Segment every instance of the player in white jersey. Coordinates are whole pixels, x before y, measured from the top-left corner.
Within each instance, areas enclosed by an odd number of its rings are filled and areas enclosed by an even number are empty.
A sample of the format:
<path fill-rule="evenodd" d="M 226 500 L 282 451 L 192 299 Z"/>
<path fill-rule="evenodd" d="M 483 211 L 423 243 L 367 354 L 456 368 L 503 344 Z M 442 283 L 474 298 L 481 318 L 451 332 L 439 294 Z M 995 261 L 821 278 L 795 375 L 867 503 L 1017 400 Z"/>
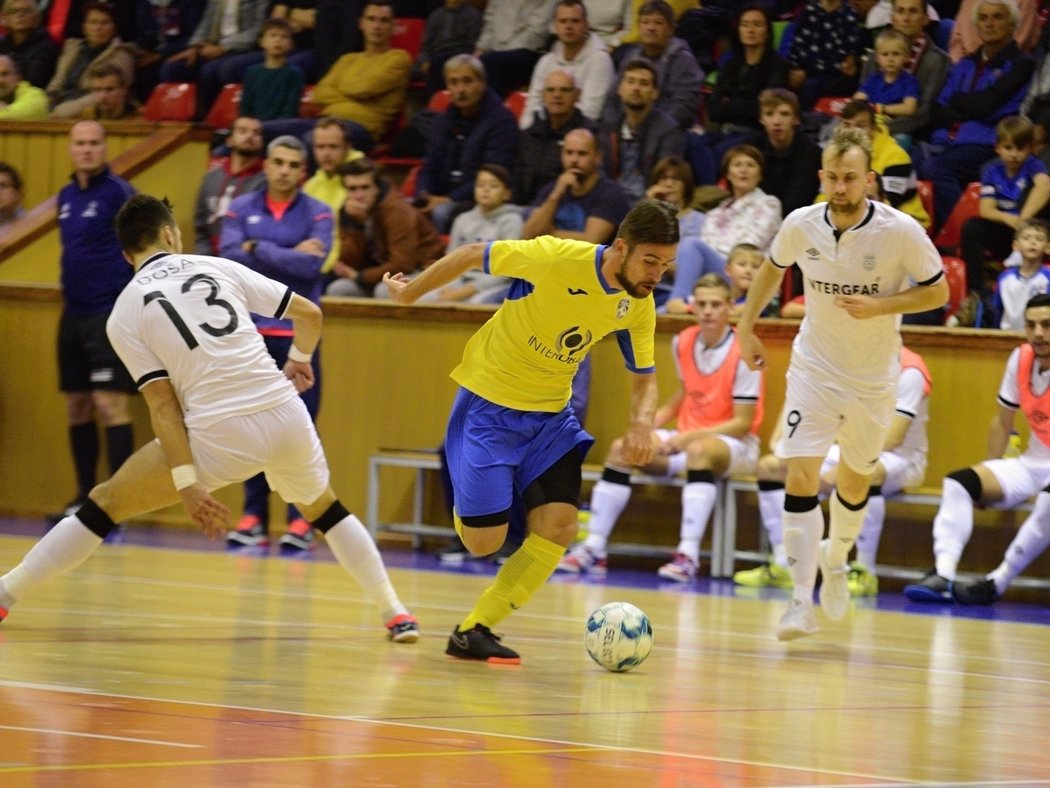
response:
<path fill-rule="evenodd" d="M 754 333 L 755 322 L 780 286 L 786 268 L 795 263 L 803 273 L 806 313 L 793 345 L 777 455 L 786 460 L 784 539 L 794 586 L 793 597 L 775 632 L 778 639 L 789 640 L 818 632 L 812 599 L 819 562 L 822 578 L 820 605 L 829 619 L 837 621 L 847 615 L 849 598 L 847 558 L 864 520 L 871 475 L 877 463 L 894 410 L 901 341 L 899 331 L 901 314 L 935 309 L 947 301 L 948 289 L 938 253 L 916 220 L 884 204 L 869 201 L 865 193 L 873 178 L 870 141 L 862 130 L 839 127 L 823 154 L 820 176 L 828 202 L 795 210 L 787 217 L 772 244 L 769 257 L 754 279 L 737 329 L 743 359 L 757 368 L 765 365 L 765 349 Z M 831 497 L 829 538 L 822 540 L 825 525 L 818 501 L 821 465 L 831 445 L 837 441 L 841 451 L 835 494 Z"/>
<path fill-rule="evenodd" d="M 1010 354 L 998 393 L 998 408 L 989 428 L 986 461 L 950 473 L 944 478 L 941 503 L 933 524 L 935 568 L 918 583 L 905 586 L 904 595 L 913 602 L 991 604 L 1001 596 L 1012 581 L 1050 545 L 1050 423 L 1045 414 L 1050 411 L 1050 293 L 1032 296 L 1024 311 L 1026 342 Z M 961 582 L 956 580 L 957 565 L 973 531 L 973 506 L 1010 509 L 1035 494 L 1034 509 L 1017 533 L 998 568 L 979 581 Z M 1026 451 L 1018 457 L 1003 458 L 1019 409 L 1027 420 L 1031 433 Z"/>
<path fill-rule="evenodd" d="M 139 194 L 125 204 L 116 218 L 118 237 L 136 274 L 118 298 L 107 327 L 110 339 L 144 396 L 157 439 L 138 450 L 111 479 L 95 487 L 77 512 L 63 519 L 31 549 L 20 564 L 0 578 L 0 621 L 13 604 L 43 582 L 84 562 L 118 522 L 182 501 L 195 524 L 211 537 L 224 535 L 229 512 L 209 492 L 264 471 L 272 488 L 299 508 L 312 525 L 323 533 L 338 562 L 356 579 L 380 609 L 390 638 L 398 642 L 418 641 L 418 623 L 397 597 L 373 540 L 358 518 L 346 511 L 330 487 L 328 466 L 313 424 L 298 394 L 315 384 L 310 360 L 319 342 L 322 318 L 319 307 L 282 285 L 230 260 L 182 253 L 181 234 L 167 202 Z M 250 312 L 292 320 L 295 342 L 283 371 L 277 369 L 251 319 Z"/>

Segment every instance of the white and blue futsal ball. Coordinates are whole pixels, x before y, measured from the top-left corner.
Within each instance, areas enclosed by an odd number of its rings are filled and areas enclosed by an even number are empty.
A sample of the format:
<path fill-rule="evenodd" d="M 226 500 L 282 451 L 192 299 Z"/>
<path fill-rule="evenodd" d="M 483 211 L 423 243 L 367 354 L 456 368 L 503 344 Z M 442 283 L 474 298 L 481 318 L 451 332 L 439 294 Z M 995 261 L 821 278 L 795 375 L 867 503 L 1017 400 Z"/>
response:
<path fill-rule="evenodd" d="M 636 606 L 623 602 L 611 602 L 596 609 L 587 620 L 585 636 L 585 645 L 588 653 L 595 662 L 610 671 L 617 672 L 628 671 L 641 664 L 649 655 L 653 642 L 653 633 L 649 617 Z"/>

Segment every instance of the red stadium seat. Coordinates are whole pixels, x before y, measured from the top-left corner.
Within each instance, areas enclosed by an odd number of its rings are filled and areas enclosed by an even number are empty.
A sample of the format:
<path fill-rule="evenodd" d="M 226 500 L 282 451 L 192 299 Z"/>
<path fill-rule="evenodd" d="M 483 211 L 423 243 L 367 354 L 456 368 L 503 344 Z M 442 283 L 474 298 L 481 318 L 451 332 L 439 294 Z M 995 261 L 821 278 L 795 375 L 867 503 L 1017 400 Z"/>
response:
<path fill-rule="evenodd" d="M 424 34 L 425 20 L 421 18 L 399 18 L 394 21 L 393 31 L 390 43 L 392 48 L 406 50 L 414 62 L 421 52 Z"/>
<path fill-rule="evenodd" d="M 407 199 L 412 199 L 415 195 L 415 189 L 417 180 L 422 167 L 417 164 L 408 173 L 405 179 L 402 183 L 400 191 L 403 197 Z"/>
<path fill-rule="evenodd" d="M 814 109 L 817 111 L 832 117 L 839 117 L 845 104 L 851 100 L 851 97 L 822 97 L 815 102 Z"/>
<path fill-rule="evenodd" d="M 934 231 L 933 226 L 933 222 L 935 214 L 934 202 L 933 185 L 931 181 L 923 180 L 917 180 L 917 193 L 920 199 L 922 205 L 930 219 L 930 226 L 926 229 L 932 240 Z"/>
<path fill-rule="evenodd" d="M 323 107 L 319 104 L 313 102 L 312 98 L 315 86 L 311 84 L 304 87 L 300 102 L 298 117 L 303 118 L 319 118 L 323 112 Z"/>
<path fill-rule="evenodd" d="M 144 109 L 144 115 L 146 119 L 153 122 L 162 121 L 180 121 L 187 122 L 192 119 L 196 111 L 196 85 L 192 83 L 160 83 L 154 87 L 148 99 Z"/>
<path fill-rule="evenodd" d="M 953 256 L 942 256 L 942 263 L 950 290 L 949 300 L 946 306 L 945 318 L 953 316 L 958 310 L 968 292 L 966 267 L 964 262 L 961 258 Z"/>
<path fill-rule="evenodd" d="M 413 168 L 421 163 L 421 158 L 416 156 L 390 155 L 382 152 L 375 158 L 385 166 L 406 167 Z M 450 103 L 450 94 L 448 90 L 441 90 L 433 93 L 425 109 L 435 112 L 445 111 Z"/>
<path fill-rule="evenodd" d="M 503 103 L 514 115 L 516 119 L 520 120 L 522 112 L 524 111 L 528 94 L 526 91 L 513 91 Z"/>
<path fill-rule="evenodd" d="M 239 106 L 242 94 L 242 85 L 238 83 L 230 83 L 225 85 L 204 118 L 204 122 L 218 130 L 229 130 L 239 115 Z"/>
<path fill-rule="evenodd" d="M 950 214 L 944 225 L 934 239 L 935 245 L 945 253 L 954 254 L 957 250 L 960 242 L 962 227 L 968 219 L 979 216 L 979 208 L 980 182 L 974 182 L 969 184 Z"/>

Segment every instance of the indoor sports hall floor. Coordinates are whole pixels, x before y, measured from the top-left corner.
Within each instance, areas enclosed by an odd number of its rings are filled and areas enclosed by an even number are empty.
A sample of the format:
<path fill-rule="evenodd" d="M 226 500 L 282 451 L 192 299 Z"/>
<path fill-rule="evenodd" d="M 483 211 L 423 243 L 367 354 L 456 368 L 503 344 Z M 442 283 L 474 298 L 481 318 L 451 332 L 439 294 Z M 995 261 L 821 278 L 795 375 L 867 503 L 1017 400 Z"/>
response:
<path fill-rule="evenodd" d="M 975 610 L 914 607 L 893 591 L 857 604 L 845 623 L 823 625 L 817 636 L 783 645 L 771 637 L 787 592 L 744 592 L 727 581 L 703 580 L 687 587 L 667 585 L 648 572 L 612 570 L 605 582 L 557 577 L 498 629 L 524 658 L 521 667 L 498 667 L 454 661 L 443 654 L 447 636 L 496 569 L 489 562 L 470 562 L 458 570 L 443 569 L 432 556 L 394 550 L 384 551 L 395 585 L 421 621 L 423 635 L 418 645 L 389 644 L 377 615 L 322 545 L 309 560 L 232 553 L 187 531 L 131 527 L 123 544 L 105 544 L 86 564 L 19 603 L 0 627 L 0 787 L 19 786 L 703 786 L 1050 785 L 1050 600 Z M 592 608 L 613 600 L 631 601 L 650 614 L 656 635 L 652 656 L 632 674 L 608 674 L 590 661 L 582 645 L 583 623 Z M 0 572 L 15 564 L 45 527 L 37 522 L 0 519 Z"/>

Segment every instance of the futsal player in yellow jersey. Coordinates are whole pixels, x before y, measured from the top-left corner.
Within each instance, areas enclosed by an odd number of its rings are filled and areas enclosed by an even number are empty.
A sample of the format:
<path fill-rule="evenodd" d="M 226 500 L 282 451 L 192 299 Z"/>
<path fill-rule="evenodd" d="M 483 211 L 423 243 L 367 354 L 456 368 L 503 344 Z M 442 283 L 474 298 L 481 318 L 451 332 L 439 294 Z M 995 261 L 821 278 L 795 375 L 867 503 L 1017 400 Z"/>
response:
<path fill-rule="evenodd" d="M 490 629 L 524 604 L 552 574 L 575 535 L 583 458 L 593 442 L 568 405 L 575 370 L 596 342 L 614 332 L 632 379 L 630 425 L 623 441 L 624 461 L 640 465 L 648 462 L 652 450 L 651 433 L 657 402 L 654 360 L 655 305 L 650 295 L 675 257 L 679 235 L 675 208 L 667 203 L 646 199 L 629 212 L 611 246 L 546 236 L 528 241 L 499 241 L 460 247 L 408 281 L 399 274 L 383 278 L 396 302 L 409 305 L 428 291 L 441 287 L 472 268 L 516 279 L 506 301 L 471 339 L 451 377 L 461 385 L 450 416 L 445 443 L 454 492 L 455 526 L 468 550 L 479 556 L 496 552 L 505 541 L 513 497 L 519 494 L 527 512 L 527 536 L 449 639 L 446 653 L 459 658 L 511 664 L 520 664 L 520 655 L 500 643 Z"/>

